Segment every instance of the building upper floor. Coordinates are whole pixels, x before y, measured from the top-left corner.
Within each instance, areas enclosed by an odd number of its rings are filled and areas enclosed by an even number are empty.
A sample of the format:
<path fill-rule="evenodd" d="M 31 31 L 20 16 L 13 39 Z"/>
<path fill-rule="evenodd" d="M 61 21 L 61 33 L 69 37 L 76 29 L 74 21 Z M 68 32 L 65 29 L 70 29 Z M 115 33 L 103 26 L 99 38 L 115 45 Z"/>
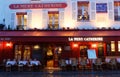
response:
<path fill-rule="evenodd" d="M 39 29 L 48 29 L 53 30 L 66 28 L 69 29 L 88 29 L 107 28 L 114 28 L 119 29 L 120 27 L 120 9 L 119 11 L 120 5 L 120 0 L 12 0 L 10 1 L 0 1 L 1 5 L 0 6 L 0 24 L 3 26 L 1 27 L 2 29 L 4 25 L 4 29 L 10 29 L 14 30 L 15 29 L 20 30 Z"/>

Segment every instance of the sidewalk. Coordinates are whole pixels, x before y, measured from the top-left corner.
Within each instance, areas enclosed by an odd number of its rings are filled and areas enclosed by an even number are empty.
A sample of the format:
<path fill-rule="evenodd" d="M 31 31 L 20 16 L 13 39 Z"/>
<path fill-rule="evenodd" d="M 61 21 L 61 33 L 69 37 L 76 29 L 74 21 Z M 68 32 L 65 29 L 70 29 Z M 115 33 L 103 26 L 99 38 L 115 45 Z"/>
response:
<path fill-rule="evenodd" d="M 16 71 L 8 72 L 2 72 L 4 71 L 0 72 L 0 77 L 120 77 L 120 70 L 114 71 L 109 71 L 111 70 L 107 71 L 58 71 L 48 70 L 46 71 L 45 69 L 44 71 L 34 72 L 20 72 Z"/>

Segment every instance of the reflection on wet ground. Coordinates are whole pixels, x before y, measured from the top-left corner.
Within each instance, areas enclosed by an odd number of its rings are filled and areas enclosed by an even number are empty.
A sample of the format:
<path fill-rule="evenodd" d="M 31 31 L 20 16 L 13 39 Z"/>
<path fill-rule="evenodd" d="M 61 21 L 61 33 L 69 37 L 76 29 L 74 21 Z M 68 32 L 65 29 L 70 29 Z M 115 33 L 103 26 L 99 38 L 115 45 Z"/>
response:
<path fill-rule="evenodd" d="M 12 72 L 0 72 L 0 77 L 120 77 L 120 71 L 53 71 L 49 70 L 49 71 L 33 72 L 14 72 L 16 71 Z"/>

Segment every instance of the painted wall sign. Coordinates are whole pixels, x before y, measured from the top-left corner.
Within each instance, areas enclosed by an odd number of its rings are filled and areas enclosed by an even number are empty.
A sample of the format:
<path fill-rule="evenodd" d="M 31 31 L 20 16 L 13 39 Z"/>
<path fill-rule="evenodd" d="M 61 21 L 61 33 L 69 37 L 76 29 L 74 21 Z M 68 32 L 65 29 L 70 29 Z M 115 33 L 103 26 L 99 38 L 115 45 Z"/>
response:
<path fill-rule="evenodd" d="M 103 38 L 101 37 L 70 37 L 69 36 L 68 41 L 103 41 Z"/>
<path fill-rule="evenodd" d="M 12 9 L 37 9 L 50 8 L 63 8 L 67 7 L 67 4 L 65 3 L 35 3 L 33 4 L 13 4 L 9 5 L 9 8 Z"/>
<path fill-rule="evenodd" d="M 33 1 L 42 1 L 40 0 L 30 0 Z"/>
<path fill-rule="evenodd" d="M 97 3 L 96 6 L 96 12 L 99 13 L 107 13 L 107 3 Z"/>

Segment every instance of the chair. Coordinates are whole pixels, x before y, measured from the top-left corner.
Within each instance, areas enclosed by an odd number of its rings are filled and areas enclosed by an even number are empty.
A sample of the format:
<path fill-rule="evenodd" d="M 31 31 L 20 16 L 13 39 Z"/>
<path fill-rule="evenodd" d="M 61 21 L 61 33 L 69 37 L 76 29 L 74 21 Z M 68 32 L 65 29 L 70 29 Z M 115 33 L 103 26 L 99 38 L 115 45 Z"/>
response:
<path fill-rule="evenodd" d="M 72 70 L 77 70 L 77 68 L 78 62 L 76 58 L 73 58 L 72 61 L 71 66 L 72 64 Z"/>
<path fill-rule="evenodd" d="M 11 72 L 11 65 L 10 64 L 6 64 L 5 68 L 6 66 L 6 71 L 9 72 Z"/>
<path fill-rule="evenodd" d="M 85 58 L 81 58 L 80 63 L 80 68 L 82 68 L 82 70 L 88 69 L 87 68 L 87 59 Z"/>
<path fill-rule="evenodd" d="M 111 58 L 109 63 L 110 67 L 112 70 L 117 69 L 117 62 L 116 58 Z"/>
<path fill-rule="evenodd" d="M 23 64 L 18 64 L 18 71 L 23 71 Z"/>
<path fill-rule="evenodd" d="M 102 70 L 102 62 L 101 58 L 98 58 L 96 59 L 94 65 L 95 63 L 96 70 Z"/>
<path fill-rule="evenodd" d="M 64 59 L 61 59 L 60 64 L 60 68 L 61 66 L 62 70 L 66 70 L 66 63 Z"/>
<path fill-rule="evenodd" d="M 27 68 L 28 66 L 28 71 L 32 71 L 33 69 L 33 65 L 31 63 L 32 60 L 30 58 L 28 61 Z"/>
<path fill-rule="evenodd" d="M 7 72 L 11 72 L 11 64 L 7 62 L 11 60 L 9 59 L 7 59 L 7 61 L 5 65 L 6 70 Z"/>
<path fill-rule="evenodd" d="M 32 71 L 33 69 L 33 65 L 29 64 L 28 65 L 28 71 Z"/>
<path fill-rule="evenodd" d="M 6 59 L 3 59 L 1 66 L 1 69 L 5 71 Z"/>

